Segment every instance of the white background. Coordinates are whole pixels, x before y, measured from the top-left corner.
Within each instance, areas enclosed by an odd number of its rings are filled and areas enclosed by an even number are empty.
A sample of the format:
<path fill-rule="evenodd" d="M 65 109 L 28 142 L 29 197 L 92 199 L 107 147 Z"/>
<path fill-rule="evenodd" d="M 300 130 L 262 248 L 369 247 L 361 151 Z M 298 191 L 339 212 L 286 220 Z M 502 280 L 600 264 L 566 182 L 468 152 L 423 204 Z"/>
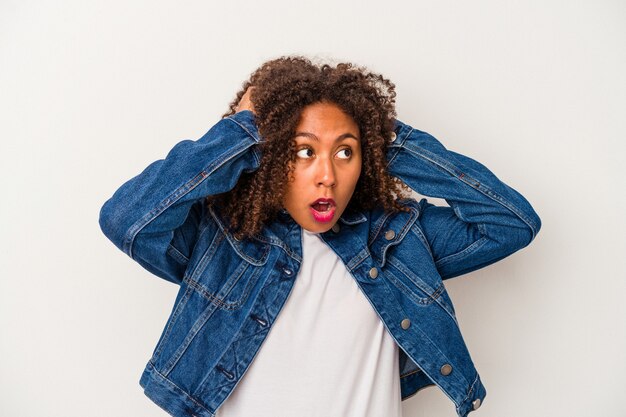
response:
<path fill-rule="evenodd" d="M 619 1 L 313 1 L 214 2 L 206 1 L 0 1 L 0 176 L 2 191 L 0 226 L 0 415 L 13 417 L 164 416 L 164 412 L 143 394 L 138 381 L 168 317 L 178 287 L 148 273 L 112 245 L 98 229 L 99 209 L 118 187 L 181 140 L 200 138 L 219 118 L 245 79 L 265 60 L 294 52 L 332 61 L 353 61 L 385 75 L 397 85 L 398 118 L 437 137 L 446 147 L 479 160 L 528 199 L 542 219 L 543 229 L 531 245 L 491 267 L 447 281 L 465 339 L 488 393 L 483 406 L 472 415 L 485 417 L 584 416 L 620 417 L 626 415 L 624 397 L 626 368 L 625 237 L 626 3 Z M 456 417 L 452 401 L 434 386 L 403 402 L 405 417 Z"/>

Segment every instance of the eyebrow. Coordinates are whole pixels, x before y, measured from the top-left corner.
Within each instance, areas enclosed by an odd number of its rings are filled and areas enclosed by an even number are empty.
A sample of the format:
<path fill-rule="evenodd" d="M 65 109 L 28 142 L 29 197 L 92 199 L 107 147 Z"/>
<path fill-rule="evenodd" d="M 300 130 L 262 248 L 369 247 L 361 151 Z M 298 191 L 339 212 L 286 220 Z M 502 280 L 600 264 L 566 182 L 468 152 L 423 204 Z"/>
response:
<path fill-rule="evenodd" d="M 295 137 L 299 136 L 303 136 L 312 139 L 319 142 L 319 138 L 314 134 L 309 132 L 296 132 Z M 359 138 L 350 133 L 345 133 L 334 139 L 335 142 L 340 141 L 347 138 L 351 138 L 356 140 L 359 141 Z"/>

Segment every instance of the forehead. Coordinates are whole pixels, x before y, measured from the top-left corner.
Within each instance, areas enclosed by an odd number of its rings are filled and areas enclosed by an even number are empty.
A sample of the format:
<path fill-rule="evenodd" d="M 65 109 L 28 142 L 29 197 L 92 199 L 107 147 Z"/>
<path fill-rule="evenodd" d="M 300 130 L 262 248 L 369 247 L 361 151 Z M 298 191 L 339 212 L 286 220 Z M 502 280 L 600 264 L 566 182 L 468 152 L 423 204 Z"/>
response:
<path fill-rule="evenodd" d="M 347 133 L 351 133 L 358 137 L 359 129 L 355 121 L 338 106 L 333 103 L 320 102 L 309 105 L 302 110 L 298 124 L 296 128 L 296 132 L 305 131 L 303 132 L 326 134 Z"/>

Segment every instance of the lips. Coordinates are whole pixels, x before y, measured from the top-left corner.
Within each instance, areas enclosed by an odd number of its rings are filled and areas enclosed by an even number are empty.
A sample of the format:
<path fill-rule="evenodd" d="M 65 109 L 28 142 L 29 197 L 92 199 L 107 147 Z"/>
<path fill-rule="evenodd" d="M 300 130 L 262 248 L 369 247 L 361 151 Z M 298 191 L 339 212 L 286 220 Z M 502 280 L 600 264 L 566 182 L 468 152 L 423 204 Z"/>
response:
<path fill-rule="evenodd" d="M 326 223 L 331 221 L 334 217 L 336 204 L 332 198 L 319 198 L 314 202 L 310 205 L 312 214 L 315 220 L 318 222 Z"/>

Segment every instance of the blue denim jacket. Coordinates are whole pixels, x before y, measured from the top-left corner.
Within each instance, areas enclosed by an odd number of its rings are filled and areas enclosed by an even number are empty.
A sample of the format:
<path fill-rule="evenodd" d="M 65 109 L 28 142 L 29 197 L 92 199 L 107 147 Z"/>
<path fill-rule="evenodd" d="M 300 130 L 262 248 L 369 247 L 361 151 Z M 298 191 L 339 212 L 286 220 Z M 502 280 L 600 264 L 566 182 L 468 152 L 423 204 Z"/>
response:
<path fill-rule="evenodd" d="M 173 416 L 211 417 L 226 400 L 256 355 L 289 295 L 302 261 L 301 228 L 285 210 L 253 238 L 237 240 L 227 231 L 222 214 L 205 206 L 203 197 L 232 190 L 243 172 L 252 172 L 260 166 L 262 141 L 250 111 L 243 111 L 220 120 L 197 141 L 184 140 L 175 145 L 163 160 L 157 160 L 124 184 L 101 207 L 99 222 L 102 231 L 116 246 L 150 272 L 180 286 L 168 321 L 139 381 L 148 397 Z M 332 229 L 320 236 L 341 259 L 401 350 L 399 364 L 403 401 L 425 386 L 436 385 L 452 400 L 460 417 L 478 408 L 487 394 L 461 335 L 455 311 L 442 281 L 485 267 L 527 246 L 538 233 L 542 222 L 527 200 L 477 161 L 447 149 L 431 135 L 396 120 L 395 131 L 387 151 L 388 171 L 420 194 L 445 199 L 450 207 L 432 205 L 426 200 L 404 199 L 411 211 L 392 214 L 378 210 L 366 211 L 346 210 Z"/>

